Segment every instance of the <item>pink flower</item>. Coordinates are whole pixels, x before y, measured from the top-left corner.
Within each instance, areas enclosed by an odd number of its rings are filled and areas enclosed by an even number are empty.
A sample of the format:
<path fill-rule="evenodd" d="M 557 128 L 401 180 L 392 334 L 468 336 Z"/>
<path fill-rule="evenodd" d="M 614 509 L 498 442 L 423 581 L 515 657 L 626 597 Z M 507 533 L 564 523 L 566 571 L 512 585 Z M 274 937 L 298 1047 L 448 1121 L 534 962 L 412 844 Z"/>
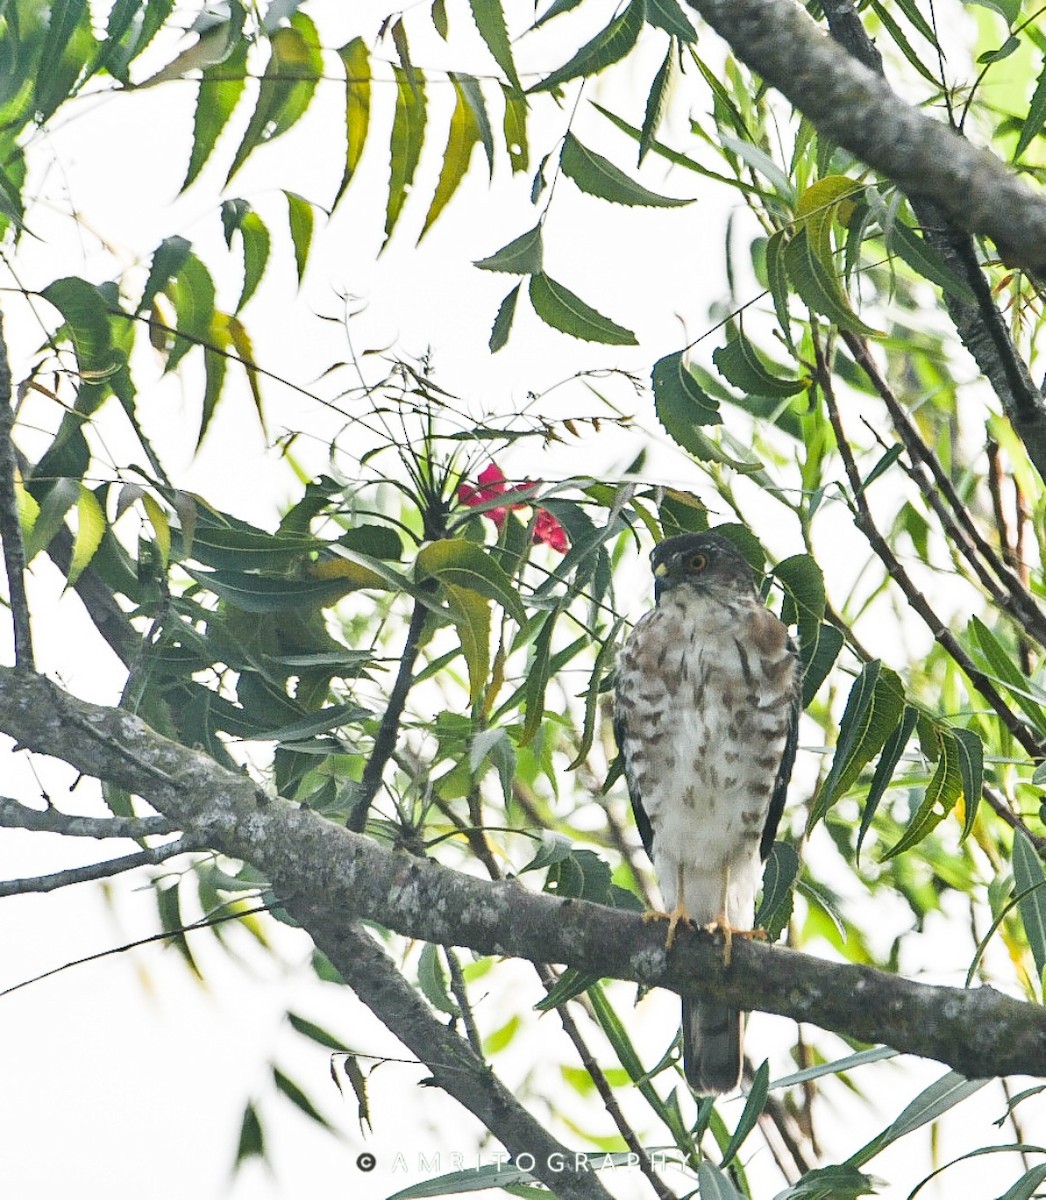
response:
<path fill-rule="evenodd" d="M 465 507 L 478 507 L 496 499 L 508 492 L 536 486 L 529 481 L 510 486 L 499 466 L 492 462 L 477 477 L 477 487 L 463 482 L 458 488 L 458 498 Z M 537 508 L 534 522 L 533 542 L 546 544 L 560 553 L 566 553 L 570 546 L 567 534 L 561 523 L 547 509 Z M 490 508 L 483 513 L 500 529 L 507 519 L 510 511 L 526 507 L 526 503 L 517 501 L 507 505 Z"/>

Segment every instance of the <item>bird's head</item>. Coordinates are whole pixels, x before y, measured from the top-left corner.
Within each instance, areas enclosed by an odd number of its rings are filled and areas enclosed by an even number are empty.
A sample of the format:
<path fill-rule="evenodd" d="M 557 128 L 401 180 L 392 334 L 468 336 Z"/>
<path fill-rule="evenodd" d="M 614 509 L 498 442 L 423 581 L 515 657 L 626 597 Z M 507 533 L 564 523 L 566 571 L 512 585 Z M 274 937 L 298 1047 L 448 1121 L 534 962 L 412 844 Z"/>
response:
<path fill-rule="evenodd" d="M 660 600 L 669 590 L 685 587 L 714 595 L 734 596 L 755 593 L 755 582 L 752 569 L 733 542 L 715 533 L 695 533 L 671 537 L 659 543 L 650 554 L 655 583 L 655 599 Z"/>

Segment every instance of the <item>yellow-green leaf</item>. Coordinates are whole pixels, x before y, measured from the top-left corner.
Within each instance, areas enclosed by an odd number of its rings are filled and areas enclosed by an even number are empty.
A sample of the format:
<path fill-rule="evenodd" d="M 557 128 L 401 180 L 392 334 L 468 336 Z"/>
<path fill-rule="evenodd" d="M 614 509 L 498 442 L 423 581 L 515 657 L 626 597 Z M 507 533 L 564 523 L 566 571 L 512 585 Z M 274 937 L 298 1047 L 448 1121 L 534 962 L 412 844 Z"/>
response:
<path fill-rule="evenodd" d="M 451 117 L 443 163 L 437 186 L 418 240 L 424 236 L 451 198 L 467 172 L 473 149 L 482 137 L 481 126 L 474 105 L 466 95 L 461 78 L 451 72 L 450 78 L 455 94 L 455 107 Z"/>
<path fill-rule="evenodd" d="M 168 567 L 170 558 L 171 536 L 169 519 L 164 509 L 153 496 L 146 492 L 142 496 L 142 503 L 154 532 L 157 547 L 163 567 Z"/>
<path fill-rule="evenodd" d="M 489 675 L 490 667 L 490 648 L 491 614 L 489 601 L 471 588 L 444 583 L 444 590 L 466 662 L 470 681 L 470 702 L 475 703 L 481 696 Z"/>
<path fill-rule="evenodd" d="M 346 151 L 344 172 L 332 208 L 337 205 L 359 165 L 368 131 L 371 93 L 371 78 L 369 60 L 366 44 L 361 37 L 356 37 L 336 51 L 342 63 L 346 79 L 346 107 L 345 111 Z"/>
<path fill-rule="evenodd" d="M 515 584 L 489 552 L 471 542 L 456 538 L 436 541 L 421 548 L 416 559 L 416 574 L 419 582 L 427 578 L 438 578 L 442 583 L 469 589 L 497 602 L 510 614 L 520 627 L 526 626 L 527 617 Z"/>
<path fill-rule="evenodd" d="M 102 541 L 106 527 L 105 515 L 96 495 L 81 483 L 77 507 L 77 528 L 68 575 L 69 584 L 74 585 L 90 562 Z"/>

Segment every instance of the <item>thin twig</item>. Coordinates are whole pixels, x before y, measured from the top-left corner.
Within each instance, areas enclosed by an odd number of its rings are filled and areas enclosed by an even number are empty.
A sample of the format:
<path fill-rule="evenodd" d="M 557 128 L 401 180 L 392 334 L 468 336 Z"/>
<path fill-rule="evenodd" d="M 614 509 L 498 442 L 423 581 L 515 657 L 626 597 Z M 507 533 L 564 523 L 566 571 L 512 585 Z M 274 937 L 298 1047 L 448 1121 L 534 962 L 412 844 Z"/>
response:
<path fill-rule="evenodd" d="M 0 881 L 0 897 L 33 893 L 47 893 L 64 887 L 111 877 L 142 866 L 158 864 L 178 855 L 206 849 L 206 844 L 201 840 L 184 837 L 173 842 L 150 848 L 119 858 L 69 869 L 42 876 Z"/>
<path fill-rule="evenodd" d="M 365 829 L 370 807 L 381 785 L 384 770 L 395 750 L 399 727 L 406 701 L 413 679 L 413 670 L 420 648 L 422 633 L 429 609 L 421 599 L 416 599 L 396 677 L 369 757 L 364 769 L 359 789 L 346 825 L 352 831 L 361 833 Z"/>
<path fill-rule="evenodd" d="M 1046 862 L 1046 837 L 1033 833 L 1019 815 L 1014 812 L 1001 793 L 986 783 L 982 788 L 982 796 L 996 814 L 1010 827 L 1023 833 L 1033 845 L 1041 858 Z"/>
<path fill-rule="evenodd" d="M 161 814 L 136 818 L 114 817 L 98 818 L 66 814 L 51 806 L 43 810 L 32 808 L 10 797 L 0 796 L 0 827 L 17 828 L 38 832 L 52 832 L 75 837 L 136 839 L 152 835 L 166 835 L 177 832 L 177 826 Z"/>
<path fill-rule="evenodd" d="M 819 341 L 815 345 L 818 377 L 851 490 L 855 522 L 895 583 L 900 587 L 910 606 L 922 619 L 934 638 L 964 672 L 974 687 L 985 699 L 1020 745 L 1037 761 L 1046 757 L 1046 743 L 1013 712 L 987 676 L 979 669 L 952 633 L 937 616 L 923 594 L 915 585 L 874 522 L 862 485 L 862 481 L 842 425 L 830 372 L 825 361 L 823 349 Z"/>
<path fill-rule="evenodd" d="M 13 444 L 13 432 L 15 415 L 11 372 L 3 330 L 3 315 L 0 311 L 0 530 L 13 624 L 15 663 L 20 669 L 35 670 L 30 617 L 25 586 L 26 559 L 15 483 L 16 475 L 16 462 Z"/>
<path fill-rule="evenodd" d="M 467 986 L 457 954 L 452 948 L 444 947 L 450 973 L 450 990 L 458 1005 L 468 1041 L 477 1055 L 482 1056 L 482 1040 L 472 1010 L 467 991 Z"/>

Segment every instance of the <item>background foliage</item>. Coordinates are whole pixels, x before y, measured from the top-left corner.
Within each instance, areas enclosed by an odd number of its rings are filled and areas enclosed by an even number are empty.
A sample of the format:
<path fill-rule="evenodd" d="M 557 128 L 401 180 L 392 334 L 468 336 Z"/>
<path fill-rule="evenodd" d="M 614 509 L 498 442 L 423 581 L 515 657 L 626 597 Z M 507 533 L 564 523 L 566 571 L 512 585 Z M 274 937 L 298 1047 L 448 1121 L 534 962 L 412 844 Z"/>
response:
<path fill-rule="evenodd" d="M 30 572 L 52 558 L 125 668 L 121 704 L 166 735 L 247 770 L 278 793 L 407 854 L 554 893 L 637 910 L 652 901 L 649 873 L 628 815 L 607 722 L 615 651 L 644 604 L 643 554 L 661 535 L 716 526 L 766 572 L 766 599 L 797 627 L 805 673 L 800 763 L 759 919 L 795 947 L 913 974 L 947 945 L 946 967 L 1041 1003 L 1046 952 L 1041 795 L 1045 739 L 1042 482 L 1008 397 L 992 391 L 959 346 L 956 312 L 974 313 L 1004 360 L 1040 375 L 1042 301 L 1034 280 L 985 242 L 953 254 L 913 199 L 821 135 L 673 0 L 559 0 L 539 12 L 486 0 L 416 7 L 368 22 L 294 0 L 184 8 L 165 0 L 119 0 L 112 5 L 0 3 L 0 230 L 16 389 L 4 552 L 22 536 Z M 649 1169 L 644 1188 L 716 1195 L 860 1195 L 875 1185 L 861 1169 L 894 1140 L 945 1114 L 979 1086 L 946 1074 L 899 1114 L 889 1108 L 896 1068 L 885 1053 L 802 1027 L 753 1073 L 743 1110 L 693 1102 L 680 1078 L 672 1025 L 652 1059 L 633 1046 L 635 989 L 541 969 L 542 1010 L 559 1009 L 571 1048 L 557 1064 L 562 1098 L 543 1096 L 550 1126 L 571 1144 L 616 1155 L 665 1144 L 689 1170 L 683 1187 Z M 296 284 L 324 269 L 316 248 L 350 202 L 381 220 L 383 245 L 433 238 L 477 175 L 530 216 L 493 250 L 480 232 L 459 252 L 501 283 L 488 315 L 491 354 L 571 335 L 572 380 L 560 390 L 509 404 L 443 378 L 428 355 L 356 350 L 352 317 L 334 322 L 343 349 L 320 381 L 274 373 L 252 332 L 251 305 L 291 303 L 273 262 L 290 257 Z M 904 95 L 1039 182 L 1046 148 L 1046 40 L 1039 13 L 1016 3 L 973 7 L 873 0 L 858 15 Z M 118 229 L 87 231 L 105 246 L 97 273 L 40 269 L 34 245 L 62 202 L 51 133 L 92 105 L 122 106 L 192 94 L 188 151 L 172 146 L 186 199 L 205 197 L 224 248 L 174 220 L 154 245 L 121 252 Z M 628 239 L 635 210 L 715 211 L 686 226 L 726 268 L 711 313 L 666 354 L 643 356 L 627 285 L 584 287 L 584 215 L 565 237 L 547 237 L 567 190 Z M 382 934 L 409 981 L 494 1066 L 541 1053 L 542 1027 L 517 1000 L 512 966 Z M 201 453 L 226 408 L 290 468 L 278 524 L 185 486 L 148 398 L 158 375 L 177 376 Z M 254 867 L 198 850 L 151 875 L 159 922 L 192 971 L 201 972 L 185 915 L 236 918 L 264 948 L 280 902 Z M 1042 1149 L 1022 1124 L 1040 1089 L 1001 1083 L 1007 1196 L 1031 1196 L 1046 1175 Z M 367 1049 L 295 1012 L 296 1033 L 333 1051 L 336 1078 L 367 1110 Z M 283 138 L 327 163 L 331 187 L 304 196 L 269 144 Z M 247 1101 L 236 1162 L 264 1155 L 278 1112 Z M 863 1149 L 845 1156 L 829 1115 L 845 1094 L 863 1097 Z M 272 1068 L 276 1092 L 319 1123 L 318 1084 Z M 132 795 L 103 779 L 104 804 L 115 818 L 141 815 Z M 301 417 L 270 429 L 270 396 L 294 391 Z M 361 188 L 364 155 L 387 164 L 387 186 Z M 9 552 L 15 625 L 25 608 Z M 758 1142 L 764 1152 L 757 1186 L 745 1168 Z M 678 269 L 671 259 L 644 263 L 653 278 Z M 979 1129 L 966 1147 L 975 1154 L 996 1138 Z M 317 953 L 315 974 L 336 984 L 336 971 Z M 890 1183 L 916 1190 L 930 1169 Z"/>

